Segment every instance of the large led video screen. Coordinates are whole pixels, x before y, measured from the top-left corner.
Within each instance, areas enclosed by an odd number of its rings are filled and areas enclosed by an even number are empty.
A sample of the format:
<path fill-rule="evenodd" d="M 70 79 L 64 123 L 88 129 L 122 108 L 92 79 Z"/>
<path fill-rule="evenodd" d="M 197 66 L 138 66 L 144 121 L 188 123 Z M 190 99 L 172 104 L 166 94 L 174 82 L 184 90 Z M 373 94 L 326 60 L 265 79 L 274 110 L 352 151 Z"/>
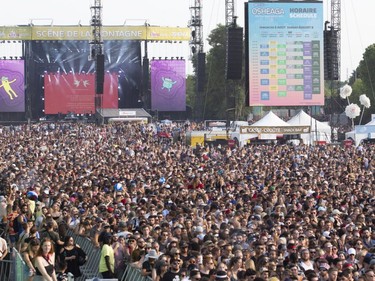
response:
<path fill-rule="evenodd" d="M 305 106 L 324 105 L 324 89 L 323 37 L 323 8 L 322 1 L 311 1 L 297 2 L 284 0 L 276 2 L 262 1 L 251 1 L 247 3 L 247 39 L 249 103 L 250 106 Z"/>
<path fill-rule="evenodd" d="M 24 78 L 24 60 L 0 60 L 0 112 L 25 112 L 25 101 Z"/>
<path fill-rule="evenodd" d="M 70 73 L 66 74 L 56 73 L 46 73 L 44 76 L 44 88 L 45 110 L 45 114 L 64 114 L 71 113 L 80 114 L 95 113 L 95 74 L 76 74 Z M 104 90 L 102 102 L 102 108 L 118 108 L 118 78 L 117 74 L 110 73 L 106 73 L 104 81 Z"/>
<path fill-rule="evenodd" d="M 167 111 L 186 111 L 186 71 L 185 60 L 151 60 L 151 106 L 152 110 Z"/>

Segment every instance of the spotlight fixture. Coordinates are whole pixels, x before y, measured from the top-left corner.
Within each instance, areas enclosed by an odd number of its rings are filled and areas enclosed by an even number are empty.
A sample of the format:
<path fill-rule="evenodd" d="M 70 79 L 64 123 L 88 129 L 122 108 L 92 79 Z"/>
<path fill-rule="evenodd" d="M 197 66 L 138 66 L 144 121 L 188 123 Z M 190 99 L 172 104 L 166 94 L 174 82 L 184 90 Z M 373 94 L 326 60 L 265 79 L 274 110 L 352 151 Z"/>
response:
<path fill-rule="evenodd" d="M 169 57 L 165 57 L 165 60 L 169 59 L 167 58 Z"/>

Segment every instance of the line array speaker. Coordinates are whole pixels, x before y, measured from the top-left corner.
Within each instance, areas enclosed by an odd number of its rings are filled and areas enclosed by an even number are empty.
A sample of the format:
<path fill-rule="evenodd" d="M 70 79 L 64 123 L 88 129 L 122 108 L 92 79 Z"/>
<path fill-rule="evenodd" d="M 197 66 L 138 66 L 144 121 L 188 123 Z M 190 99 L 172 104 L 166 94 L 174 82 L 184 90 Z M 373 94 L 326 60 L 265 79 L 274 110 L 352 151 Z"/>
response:
<path fill-rule="evenodd" d="M 227 38 L 226 61 L 226 78 L 233 80 L 240 80 L 242 75 L 242 64 L 243 42 L 243 28 L 235 27 L 227 27 Z"/>
<path fill-rule="evenodd" d="M 206 54 L 203 52 L 201 52 L 197 54 L 198 63 L 197 74 L 197 88 L 198 92 L 202 92 L 204 91 L 205 81 L 205 66 Z"/>
<path fill-rule="evenodd" d="M 104 55 L 102 54 L 98 54 L 96 57 L 95 66 L 96 66 L 95 85 L 96 94 L 103 94 L 104 82 Z"/>

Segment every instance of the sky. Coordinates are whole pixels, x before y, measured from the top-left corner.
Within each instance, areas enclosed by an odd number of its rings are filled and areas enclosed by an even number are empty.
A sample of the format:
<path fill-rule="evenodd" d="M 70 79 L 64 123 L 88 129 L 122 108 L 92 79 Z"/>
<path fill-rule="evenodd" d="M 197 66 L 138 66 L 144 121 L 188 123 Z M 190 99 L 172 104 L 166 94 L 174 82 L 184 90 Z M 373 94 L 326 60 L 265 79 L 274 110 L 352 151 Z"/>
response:
<path fill-rule="evenodd" d="M 177 27 L 175 26 L 186 27 L 191 16 L 190 7 L 194 6 L 194 0 L 102 0 L 104 25 L 142 25 L 146 22 L 151 25 Z M 95 2 L 91 0 L 16 0 L 12 2 L 5 0 L 0 0 L 0 5 L 2 12 L 0 18 L 0 26 L 19 25 L 29 24 L 32 19 L 33 24 L 74 25 L 80 23 L 88 26 L 91 13 L 90 6 Z M 375 0 L 341 0 L 341 80 L 346 80 L 358 65 L 366 48 L 375 42 L 375 21 L 373 20 L 375 8 Z M 203 8 L 202 12 L 204 39 L 208 36 L 211 30 L 219 24 L 225 24 L 225 0 L 201 0 Z M 188 59 L 190 54 L 188 42 L 180 44 L 157 44 L 149 46 L 149 57 L 162 57 L 181 56 Z M 238 17 L 237 25 L 244 26 L 244 0 L 234 0 L 235 6 L 235 13 Z M 330 0 L 323 0 L 325 15 L 324 21 L 330 21 Z M 205 50 L 207 51 L 209 47 L 205 41 Z M 191 68 L 186 71 L 191 73 Z"/>

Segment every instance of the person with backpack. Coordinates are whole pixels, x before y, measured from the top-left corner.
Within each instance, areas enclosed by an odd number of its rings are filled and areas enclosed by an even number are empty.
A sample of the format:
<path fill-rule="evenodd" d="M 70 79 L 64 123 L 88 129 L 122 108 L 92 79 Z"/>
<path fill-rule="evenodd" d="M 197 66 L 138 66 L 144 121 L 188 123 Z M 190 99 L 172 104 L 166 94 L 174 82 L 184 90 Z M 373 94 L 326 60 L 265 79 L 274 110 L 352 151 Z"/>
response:
<path fill-rule="evenodd" d="M 59 253 L 61 248 L 64 244 L 64 242 L 60 240 L 60 237 L 58 233 L 54 231 L 54 223 L 52 220 L 48 220 L 50 221 L 47 221 L 44 229 L 40 233 L 40 239 L 47 238 L 51 239 L 54 245 L 54 247 L 57 253 Z"/>

